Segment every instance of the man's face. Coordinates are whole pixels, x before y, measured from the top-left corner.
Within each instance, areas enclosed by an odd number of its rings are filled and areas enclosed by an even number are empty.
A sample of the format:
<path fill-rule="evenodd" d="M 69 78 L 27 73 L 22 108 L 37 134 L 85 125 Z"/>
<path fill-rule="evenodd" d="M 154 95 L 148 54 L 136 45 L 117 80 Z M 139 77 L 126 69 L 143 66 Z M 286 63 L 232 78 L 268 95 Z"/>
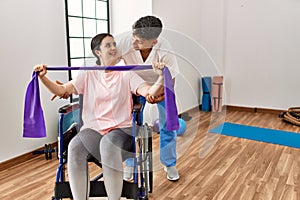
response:
<path fill-rule="evenodd" d="M 132 44 L 134 49 L 137 50 L 143 50 L 152 48 L 157 42 L 157 41 L 156 37 L 155 39 L 144 39 L 140 37 L 137 35 L 133 35 L 132 38 Z"/>

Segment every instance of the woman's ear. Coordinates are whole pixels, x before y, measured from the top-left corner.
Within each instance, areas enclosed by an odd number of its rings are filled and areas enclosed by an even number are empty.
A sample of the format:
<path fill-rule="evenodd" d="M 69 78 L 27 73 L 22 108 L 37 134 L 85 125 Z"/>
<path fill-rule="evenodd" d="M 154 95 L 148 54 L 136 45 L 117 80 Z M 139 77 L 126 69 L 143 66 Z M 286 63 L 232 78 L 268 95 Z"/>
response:
<path fill-rule="evenodd" d="M 100 57 L 101 55 L 101 51 L 100 50 L 96 50 L 94 51 L 97 56 Z"/>

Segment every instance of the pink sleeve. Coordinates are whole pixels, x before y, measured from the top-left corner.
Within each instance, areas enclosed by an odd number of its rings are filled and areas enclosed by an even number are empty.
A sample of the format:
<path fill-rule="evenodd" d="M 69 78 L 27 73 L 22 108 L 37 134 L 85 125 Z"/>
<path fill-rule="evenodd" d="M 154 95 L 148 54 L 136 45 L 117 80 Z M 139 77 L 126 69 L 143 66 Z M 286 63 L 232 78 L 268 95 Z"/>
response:
<path fill-rule="evenodd" d="M 76 95 L 81 94 L 84 92 L 84 87 L 86 80 L 87 75 L 87 71 L 79 71 L 79 72 L 77 76 L 77 77 L 70 81 L 70 82 L 74 87 L 76 91 L 75 92 Z"/>

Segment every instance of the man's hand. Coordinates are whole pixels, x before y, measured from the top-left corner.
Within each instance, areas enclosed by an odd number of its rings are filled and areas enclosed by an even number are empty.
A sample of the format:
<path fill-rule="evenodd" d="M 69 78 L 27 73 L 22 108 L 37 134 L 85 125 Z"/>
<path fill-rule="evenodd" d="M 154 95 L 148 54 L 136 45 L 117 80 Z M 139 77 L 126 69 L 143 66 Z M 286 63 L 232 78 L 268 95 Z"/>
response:
<path fill-rule="evenodd" d="M 164 100 L 164 94 L 162 94 L 158 96 L 147 95 L 146 98 L 147 102 L 153 104 L 157 103 L 163 100 Z"/>

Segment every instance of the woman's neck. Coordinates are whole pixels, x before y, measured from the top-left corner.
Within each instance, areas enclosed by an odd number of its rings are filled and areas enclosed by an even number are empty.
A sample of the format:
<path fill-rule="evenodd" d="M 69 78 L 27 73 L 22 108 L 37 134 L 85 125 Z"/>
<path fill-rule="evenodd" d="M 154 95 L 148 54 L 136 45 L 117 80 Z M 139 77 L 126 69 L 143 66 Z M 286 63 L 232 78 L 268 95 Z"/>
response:
<path fill-rule="evenodd" d="M 114 66 L 118 63 L 120 62 L 121 58 L 120 57 L 114 60 L 111 60 L 104 62 L 102 59 L 101 64 L 102 62 L 101 66 Z M 113 70 L 104 70 L 105 73 L 111 72 Z"/>

